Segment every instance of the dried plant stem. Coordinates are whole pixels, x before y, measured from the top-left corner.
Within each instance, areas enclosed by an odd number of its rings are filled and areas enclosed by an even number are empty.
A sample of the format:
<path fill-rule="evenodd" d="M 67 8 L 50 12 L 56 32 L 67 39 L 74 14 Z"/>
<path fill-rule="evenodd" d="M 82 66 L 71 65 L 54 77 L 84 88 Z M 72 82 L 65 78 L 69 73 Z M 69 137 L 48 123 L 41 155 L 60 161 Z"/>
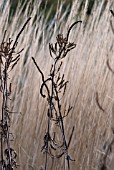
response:
<path fill-rule="evenodd" d="M 63 169 L 66 170 L 66 169 L 70 170 L 70 161 L 75 161 L 70 158 L 70 157 L 68 153 L 68 149 L 71 141 L 74 130 L 74 126 L 69 139 L 69 141 L 67 144 L 65 133 L 65 128 L 63 120 L 69 113 L 72 108 L 70 105 L 66 115 L 64 110 L 64 115 L 61 111 L 61 102 L 60 95 L 61 93 L 63 97 L 64 95 L 66 90 L 66 86 L 68 82 L 64 80 L 64 73 L 61 77 L 60 71 L 61 65 L 62 67 L 62 62 L 61 60 L 66 57 L 67 53 L 76 47 L 76 44 L 68 42 L 70 32 L 74 25 L 82 21 L 78 21 L 74 23 L 73 23 L 69 29 L 66 37 L 64 39 L 62 34 L 59 34 L 56 39 L 57 41 L 54 45 L 49 43 L 49 47 L 50 55 L 53 59 L 53 63 L 50 70 L 49 78 L 45 79 L 43 72 L 41 70 L 35 60 L 33 56 L 32 59 L 36 67 L 40 73 L 42 78 L 42 84 L 40 89 L 40 93 L 43 98 L 47 98 L 48 103 L 49 107 L 47 113 L 48 118 L 47 125 L 47 131 L 44 137 L 44 144 L 41 150 L 44 151 L 45 155 L 45 170 L 49 169 L 48 168 L 48 156 L 52 157 L 52 166 L 53 168 L 53 164 L 54 158 L 60 158 L 64 155 L 64 160 Z M 54 136 L 52 135 L 51 130 L 51 123 L 54 121 L 58 128 L 60 132 L 60 142 L 56 140 L 56 133 L 58 132 L 54 132 Z M 60 153 L 61 154 L 56 154 L 52 153 L 55 151 L 59 151 Z M 45 88 L 47 93 L 45 95 L 43 92 L 44 87 Z M 47 86 L 49 81 L 51 84 L 51 88 Z M 67 161 L 67 165 L 66 167 L 66 163 Z"/>
<path fill-rule="evenodd" d="M 8 82 L 9 84 L 9 71 L 11 71 L 15 66 L 18 62 L 20 58 L 20 53 L 21 53 L 23 49 L 20 51 L 16 53 L 15 50 L 18 43 L 18 39 L 28 22 L 29 22 L 30 18 L 25 22 L 25 23 L 21 30 L 17 36 L 15 41 L 13 45 L 12 46 L 12 41 L 9 37 L 9 39 L 6 43 L 5 41 L 6 31 L 5 31 L 2 42 L 0 46 L 0 90 L 2 94 L 2 105 L 1 120 L 0 124 L 1 132 L 0 131 L 1 137 L 1 156 L 0 165 L 2 168 L 2 170 L 12 170 L 17 167 L 16 159 L 17 155 L 15 151 L 11 146 L 11 141 L 10 137 L 12 133 L 11 134 L 10 130 L 11 123 L 10 120 L 11 113 L 14 113 L 9 110 L 9 105 L 8 107 L 9 101 L 9 97 L 11 94 L 11 82 L 9 86 Z M 18 55 L 15 57 L 13 56 Z"/>

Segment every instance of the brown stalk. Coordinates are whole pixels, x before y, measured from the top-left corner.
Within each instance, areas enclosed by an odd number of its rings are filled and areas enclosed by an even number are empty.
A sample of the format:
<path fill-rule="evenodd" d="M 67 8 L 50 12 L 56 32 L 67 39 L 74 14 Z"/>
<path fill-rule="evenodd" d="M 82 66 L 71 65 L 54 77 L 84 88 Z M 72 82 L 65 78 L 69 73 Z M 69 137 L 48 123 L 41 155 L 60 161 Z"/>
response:
<path fill-rule="evenodd" d="M 68 116 L 68 115 L 72 108 L 70 105 L 67 112 L 65 115 L 65 110 L 63 114 L 61 110 L 61 105 L 60 92 L 63 96 L 65 94 L 66 88 L 68 81 L 65 81 L 64 77 L 64 73 L 63 75 L 61 75 L 60 70 L 62 66 L 63 62 L 62 59 L 66 57 L 67 53 L 76 47 L 75 43 L 70 43 L 69 40 L 69 36 L 70 32 L 74 26 L 75 25 L 82 21 L 78 21 L 74 23 L 73 23 L 68 30 L 67 34 L 68 35 L 64 38 L 62 34 L 58 34 L 56 38 L 56 42 L 54 45 L 50 43 L 49 44 L 49 48 L 50 56 L 53 60 L 53 64 L 51 65 L 49 77 L 46 80 L 43 73 L 36 62 L 33 56 L 32 58 L 33 62 L 41 75 L 42 79 L 42 83 L 40 89 L 40 93 L 43 98 L 47 97 L 45 96 L 43 92 L 44 88 L 46 89 L 47 95 L 48 107 L 49 105 L 47 112 L 47 130 L 45 135 L 44 136 L 44 143 L 42 148 L 41 151 L 44 151 L 45 155 L 45 170 L 49 169 L 48 168 L 48 157 L 49 155 L 52 159 L 52 166 L 53 164 L 54 158 L 60 158 L 64 155 L 64 170 L 68 169 L 69 170 L 70 170 L 70 161 L 75 161 L 70 158 L 70 157 L 68 153 L 68 149 L 70 145 L 74 130 L 74 126 L 73 128 L 67 144 L 65 130 L 65 128 L 63 119 Z M 57 132 L 54 132 L 54 136 L 51 135 L 51 125 L 54 120 L 55 124 L 60 131 L 62 138 L 59 142 L 56 139 Z M 62 154 L 57 155 L 54 151 L 58 151 Z M 51 84 L 51 88 L 50 88 L 47 83 L 50 82 Z M 66 164 L 67 162 L 67 166 L 66 168 Z"/>
<path fill-rule="evenodd" d="M 17 155 L 15 151 L 11 146 L 11 140 L 12 142 L 11 136 L 13 136 L 13 135 L 10 131 L 10 125 L 11 123 L 10 118 L 10 114 L 15 112 L 11 112 L 8 106 L 9 101 L 9 97 L 12 91 L 11 87 L 12 83 L 11 82 L 8 86 L 9 77 L 8 72 L 9 74 L 9 69 L 12 70 L 18 62 L 20 58 L 20 54 L 23 50 L 23 49 L 18 52 L 17 55 L 15 51 L 16 49 L 18 39 L 28 22 L 29 22 L 30 18 L 25 22 L 25 23 L 21 30 L 18 34 L 14 43 L 12 47 L 11 46 L 12 40 L 9 38 L 8 42 L 5 41 L 5 37 L 7 32 L 4 33 L 2 42 L 0 46 L 0 79 L 2 98 L 2 107 L 1 109 L 2 117 L 0 125 L 1 131 L 0 133 L 1 137 L 1 161 L 0 161 L 2 168 L 2 170 L 12 170 L 17 167 L 17 165 L 16 161 Z M 15 53 L 16 55 L 16 57 L 14 57 L 14 55 Z"/>

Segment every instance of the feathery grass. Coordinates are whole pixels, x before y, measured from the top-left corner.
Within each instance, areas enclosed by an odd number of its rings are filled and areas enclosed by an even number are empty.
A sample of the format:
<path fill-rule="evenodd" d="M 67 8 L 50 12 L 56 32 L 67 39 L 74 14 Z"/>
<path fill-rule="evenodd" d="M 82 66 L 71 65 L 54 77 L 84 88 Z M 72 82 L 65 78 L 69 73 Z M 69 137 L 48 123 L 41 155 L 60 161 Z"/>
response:
<path fill-rule="evenodd" d="M 99 20 L 99 18 L 103 4 L 103 0 L 100 2 L 98 7 L 96 1 L 89 17 L 84 32 L 83 25 L 86 21 L 86 9 L 85 5 L 83 9 L 78 16 L 78 9 L 80 5 L 79 1 L 75 0 L 71 8 L 71 11 L 66 22 L 64 19 L 65 14 L 61 15 L 58 8 L 53 22 L 49 23 L 48 29 L 44 17 L 38 12 L 39 5 L 35 0 L 35 4 L 31 13 L 31 20 L 25 31 L 21 34 L 19 43 L 18 41 L 17 51 L 23 47 L 25 49 L 22 54 L 22 57 L 18 65 L 11 72 L 12 76 L 13 92 L 11 96 L 12 100 L 11 104 L 12 112 L 15 111 L 21 112 L 21 114 L 13 114 L 11 119 L 12 123 L 12 132 L 15 138 L 14 143 L 14 147 L 19 154 L 17 162 L 21 166 L 17 167 L 21 170 L 36 169 L 43 165 L 44 160 L 44 156 L 40 153 L 44 131 L 46 132 L 46 119 L 45 115 L 48 105 L 41 97 L 39 93 L 41 78 L 38 74 L 36 69 L 31 61 L 31 56 L 34 56 L 35 60 L 43 71 L 45 78 L 51 65 L 51 59 L 49 58 L 48 43 L 51 42 L 55 42 L 55 38 L 59 32 L 65 35 L 70 25 L 77 20 L 82 20 L 83 24 L 77 26 L 72 29 L 72 34 L 70 34 L 70 40 L 77 43 L 76 48 L 68 54 L 68 58 L 64 59 L 64 64 L 61 70 L 61 74 L 65 72 L 65 79 L 69 80 L 69 84 L 66 90 L 64 98 L 62 101 L 62 112 L 65 108 L 68 109 L 70 103 L 73 107 L 73 108 L 67 118 L 64 122 L 66 134 L 71 134 L 72 130 L 72 124 L 76 127 L 74 131 L 71 144 L 69 148 L 69 154 L 72 155 L 75 160 L 71 165 L 71 169 L 86 170 L 97 169 L 101 156 L 103 153 L 103 142 L 109 139 L 110 140 L 113 135 L 111 129 L 113 125 L 114 116 L 113 118 L 114 80 L 112 74 L 107 67 L 106 61 L 108 56 L 111 68 L 114 68 L 113 57 L 113 33 L 109 23 L 111 19 L 113 25 L 113 18 L 109 11 L 111 7 L 112 11 L 114 4 L 113 0 L 109 1 L 106 5 L 105 10 Z M 9 9 L 7 3 L 2 15 L 0 15 L 0 22 L 1 28 L 0 33 L 0 37 L 3 37 L 4 30 L 7 29 L 7 37 L 15 38 L 22 25 L 29 15 L 29 4 L 22 15 L 22 9 L 18 8 L 14 17 L 10 25 L 8 24 Z M 96 102 L 96 92 L 98 92 L 100 104 L 105 111 L 106 112 L 101 111 Z M 61 164 L 58 160 L 53 163 L 56 170 L 62 169 L 62 161 Z M 113 167 L 113 154 L 111 154 L 108 159 L 109 159 L 108 166 Z M 52 126 L 52 132 L 55 127 L 56 126 Z"/>

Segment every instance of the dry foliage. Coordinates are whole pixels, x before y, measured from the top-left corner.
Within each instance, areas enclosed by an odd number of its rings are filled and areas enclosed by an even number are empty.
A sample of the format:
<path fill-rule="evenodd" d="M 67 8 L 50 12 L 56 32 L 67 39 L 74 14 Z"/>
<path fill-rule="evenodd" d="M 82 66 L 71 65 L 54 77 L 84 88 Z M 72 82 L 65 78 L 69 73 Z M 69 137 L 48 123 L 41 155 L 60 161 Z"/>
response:
<path fill-rule="evenodd" d="M 45 147 L 42 151 L 45 155 L 41 154 L 41 146 L 44 146 L 43 140 L 44 136 L 44 130 L 47 135 L 47 125 L 46 121 L 49 117 L 47 114 L 47 106 L 49 109 L 49 101 L 47 101 L 47 97 L 48 97 L 46 88 L 43 86 L 42 92 L 46 97 L 42 98 L 39 92 L 40 86 L 42 82 L 41 78 L 36 69 L 31 61 L 31 56 L 34 56 L 35 60 L 44 76 L 45 81 L 47 78 L 47 71 L 50 79 L 50 66 L 54 60 L 50 57 L 48 57 L 48 46 L 49 42 L 55 42 L 55 38 L 59 31 L 65 33 L 70 23 L 75 22 L 75 19 L 80 20 L 80 17 L 83 21 L 82 25 L 72 30 L 72 34 L 70 36 L 71 42 L 78 42 L 75 49 L 68 53 L 68 56 L 64 58 L 58 63 L 57 69 L 61 65 L 61 61 L 64 63 L 60 69 L 61 74 L 60 77 L 64 74 L 64 82 L 68 81 L 66 91 L 63 98 L 64 86 L 62 90 L 60 103 L 62 107 L 61 110 L 62 116 L 67 115 L 69 105 L 73 107 L 70 113 L 63 121 L 65 129 L 65 137 L 68 146 L 69 138 L 72 135 L 72 140 L 68 149 L 68 155 L 73 156 L 74 162 L 70 164 L 70 169 L 86 170 L 98 170 L 99 159 L 106 154 L 106 150 L 101 151 L 104 145 L 105 150 L 110 144 L 114 134 L 111 132 L 111 128 L 114 118 L 113 114 L 114 110 L 114 80 L 113 75 L 107 67 L 106 62 L 108 55 L 108 63 L 113 71 L 113 58 L 112 60 L 114 44 L 113 46 L 113 30 L 109 22 L 111 14 L 109 13 L 110 8 L 113 9 L 113 0 L 108 1 L 100 0 L 97 7 L 97 1 L 95 1 L 90 17 L 86 16 L 86 11 L 88 7 L 88 0 L 86 0 L 82 7 L 82 9 L 79 14 L 78 12 L 81 5 L 81 1 L 74 0 L 71 12 L 67 21 L 64 20 L 64 16 L 58 15 L 62 13 L 59 8 L 53 21 L 50 23 L 48 29 L 45 21 L 44 23 L 44 18 L 39 15 L 38 2 L 39 1 L 35 0 L 35 5 L 33 5 L 31 12 L 28 8 L 30 0 L 26 9 L 21 12 L 20 7 L 17 11 L 10 26 L 7 25 L 8 8 L 4 9 L 4 12 L 2 16 L 0 14 L 0 24 L 2 28 L 0 31 L 0 36 L 3 37 L 4 30 L 7 29 L 7 33 L 8 37 L 16 37 L 17 33 L 20 29 L 21 23 L 32 13 L 31 21 L 27 28 L 26 35 L 24 31 L 20 37 L 20 40 L 17 47 L 17 51 L 23 47 L 25 49 L 21 55 L 23 56 L 21 60 L 11 72 L 12 92 L 10 98 L 13 99 L 9 108 L 12 112 L 17 111 L 23 113 L 16 115 L 11 113 L 11 124 L 13 125 L 12 132 L 15 138 L 13 145 L 18 154 L 17 161 L 19 164 L 18 170 L 37 170 L 41 166 L 43 168 L 46 152 Z M 53 166 L 54 170 L 58 170 L 63 169 L 64 154 L 59 160 L 56 156 L 62 154 L 61 149 L 57 152 L 56 146 L 54 146 L 55 150 L 50 147 L 54 145 L 52 141 L 47 142 L 55 158 L 47 153 L 49 167 L 51 167 L 53 160 Z M 106 157 L 106 166 L 108 170 L 112 170 L 114 166 L 111 165 L 114 161 L 113 152 Z M 56 119 L 55 113 L 53 109 L 53 113 L 51 120 L 52 126 L 50 134 L 53 140 L 54 134 L 52 131 L 59 129 L 56 125 L 54 119 Z M 57 133 L 61 134 L 60 130 L 56 131 L 56 139 L 58 143 L 62 143 L 62 135 L 59 141 L 58 139 Z M 51 81 L 45 82 L 50 90 L 51 85 Z M 52 100 L 56 103 L 55 99 Z M 111 22 L 113 24 L 113 18 Z M 54 58 L 55 55 L 51 56 Z M 55 44 L 53 46 L 55 49 Z"/>
<path fill-rule="evenodd" d="M 50 78 L 45 79 L 43 73 L 40 69 L 34 58 L 32 56 L 33 61 L 36 66 L 42 77 L 42 84 L 40 88 L 40 93 L 43 98 L 46 98 L 49 108 L 48 106 L 47 117 L 48 117 L 47 124 L 47 128 L 46 132 L 44 136 L 44 143 L 41 150 L 45 153 L 45 170 L 49 169 L 48 168 L 48 154 L 52 159 L 52 164 L 51 169 L 54 169 L 53 164 L 54 158 L 60 158 L 64 155 L 64 162 L 63 169 L 66 170 L 66 169 L 70 170 L 70 161 L 74 161 L 70 156 L 68 152 L 68 150 L 72 137 L 74 130 L 74 126 L 73 126 L 71 134 L 68 141 L 66 140 L 64 122 L 64 118 L 67 117 L 72 108 L 73 107 L 69 105 L 68 111 L 64 110 L 64 113 L 62 113 L 61 108 L 62 103 L 61 102 L 61 98 L 63 98 L 66 90 L 66 88 L 68 81 L 65 81 L 64 77 L 64 73 L 63 75 L 61 75 L 60 70 L 62 66 L 63 62 L 62 59 L 66 57 L 68 52 L 75 48 L 76 44 L 69 42 L 69 36 L 70 32 L 74 25 L 82 21 L 77 21 L 71 25 L 69 29 L 66 37 L 64 38 L 62 34 L 58 34 L 56 38 L 56 42 L 54 45 L 49 43 L 49 47 L 50 55 L 53 59 L 53 63 L 50 70 L 49 77 Z M 51 127 L 52 121 L 54 121 L 57 127 L 58 129 L 59 127 L 60 134 L 58 135 L 57 131 L 51 132 Z M 58 143 L 56 135 L 59 136 L 60 141 Z M 51 88 L 49 88 L 48 83 L 49 81 L 51 84 Z M 54 151 L 59 152 L 61 152 L 59 154 L 55 154 Z M 44 93 L 44 87 L 46 90 L 46 96 Z M 67 165 L 66 167 L 66 163 L 67 161 Z M 62 135 L 62 140 L 61 138 Z"/>
<path fill-rule="evenodd" d="M 21 30 L 18 34 L 15 41 L 11 40 L 11 38 L 8 39 L 8 41 L 5 40 L 7 31 L 5 31 L 2 42 L 0 46 L 0 91 L 2 94 L 2 104 L 1 113 L 2 117 L 0 121 L 0 129 L 1 151 L 0 170 L 13 170 L 14 166 L 15 167 L 17 168 L 17 164 L 16 161 L 17 155 L 16 151 L 12 148 L 11 143 L 11 142 L 13 139 L 13 135 L 10 129 L 11 123 L 10 119 L 11 115 L 14 112 L 10 111 L 9 104 L 10 97 L 12 90 L 12 83 L 8 84 L 10 78 L 9 75 L 10 71 L 16 66 L 20 58 L 20 53 L 24 50 L 22 49 L 18 52 L 16 52 L 16 48 L 18 44 L 18 40 L 25 27 L 31 18 L 29 18 L 24 25 Z"/>

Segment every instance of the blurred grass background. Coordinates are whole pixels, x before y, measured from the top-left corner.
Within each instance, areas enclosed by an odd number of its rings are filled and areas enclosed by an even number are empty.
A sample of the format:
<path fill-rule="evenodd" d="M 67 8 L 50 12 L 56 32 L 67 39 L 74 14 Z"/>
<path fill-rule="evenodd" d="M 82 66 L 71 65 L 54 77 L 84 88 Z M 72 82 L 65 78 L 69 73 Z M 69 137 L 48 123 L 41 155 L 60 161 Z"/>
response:
<path fill-rule="evenodd" d="M 62 7 L 62 15 L 66 10 L 67 12 L 66 18 L 69 14 L 73 3 L 75 1 L 73 0 L 58 0 L 60 1 L 56 0 L 40 0 L 36 2 L 40 3 L 40 8 L 39 6 L 40 14 L 41 12 L 44 16 L 45 17 L 47 16 L 50 10 L 51 8 L 51 10 L 48 20 L 49 21 L 53 19 L 56 13 L 57 7 L 59 8 L 59 5 L 62 4 L 63 4 Z M 84 8 L 86 3 L 87 3 L 87 7 L 86 14 L 89 16 L 90 15 L 95 3 L 97 3 L 98 6 L 100 2 L 101 3 L 99 0 L 87 0 L 89 1 L 83 0 L 81 0 L 77 2 L 81 3 L 80 4 L 78 8 L 78 12 L 80 13 Z M 16 10 L 19 4 L 23 9 L 23 12 L 26 8 L 26 7 L 29 3 L 29 1 L 21 0 L 10 0 L 10 15 L 11 17 L 15 15 Z M 104 10 L 105 8 L 107 1 L 108 0 L 104 0 Z M 35 0 L 32 0 L 30 4 L 32 8 L 32 4 L 33 5 Z M 4 7 L 5 5 L 7 1 L 8 0 L 4 0 L 3 5 Z"/>
<path fill-rule="evenodd" d="M 52 2 L 47 0 L 47 4 L 36 0 L 33 1 L 25 1 L 25 7 L 22 1 L 18 1 L 18 7 L 15 1 L 10 1 L 10 5 L 7 3 L 0 17 L 0 22 L 1 28 L 0 33 L 0 37 L 3 37 L 4 30 L 7 29 L 7 36 L 8 36 L 14 39 L 28 16 L 32 17 L 30 22 L 19 39 L 18 49 L 24 48 L 19 64 L 13 72 L 11 72 L 11 79 L 13 86 L 11 106 L 11 110 L 21 112 L 21 114 L 12 115 L 12 124 L 11 128 L 15 138 L 13 144 L 18 154 L 19 170 L 29 170 L 33 169 L 36 170 L 44 165 L 44 155 L 40 152 L 43 144 L 43 138 L 46 128 L 46 113 L 47 105 L 41 97 L 39 93 L 39 89 L 41 82 L 41 78 L 33 64 L 31 58 L 33 56 L 44 73 L 47 78 L 48 76 L 48 72 L 52 62 L 51 58 L 49 56 L 48 44 L 54 42 L 57 34 L 60 33 L 66 34 L 68 27 L 75 21 L 82 19 L 83 23 L 74 27 L 70 35 L 70 41 L 77 44 L 76 49 L 71 52 L 65 60 L 62 72 L 64 72 L 69 83 L 64 100 L 62 99 L 63 109 L 68 108 L 69 104 L 73 105 L 73 109 L 69 117 L 64 120 L 65 125 L 66 135 L 68 138 L 71 131 L 72 125 L 74 125 L 75 129 L 69 150 L 70 154 L 76 161 L 71 164 L 71 169 L 86 170 L 98 170 L 98 166 L 104 150 L 103 149 L 104 144 L 109 141 L 113 136 L 111 129 L 114 125 L 114 75 L 108 70 L 106 63 L 108 57 L 112 68 L 114 68 L 114 62 L 113 58 L 114 50 L 114 36 L 110 26 L 110 20 L 114 23 L 114 19 L 110 13 L 110 9 L 114 9 L 114 1 L 100 0 L 76 0 L 72 1 L 72 5 L 68 4 L 66 7 L 70 6 L 68 12 L 65 7 L 63 8 L 65 0 L 59 7 L 52 5 L 57 4 L 57 1 Z M 114 158 L 113 153 L 109 157 L 108 162 L 109 170 L 113 169 Z M 62 163 L 59 159 L 54 162 L 55 170 L 59 170 L 62 169 Z M 99 108 L 96 102 L 96 91 L 99 95 L 99 101 L 106 112 L 102 112 Z M 48 3 L 50 2 L 52 9 Z M 50 8 L 51 10 L 54 12 L 50 12 Z"/>
<path fill-rule="evenodd" d="M 73 1 L 74 0 L 64 0 L 66 1 L 61 0 L 57 1 L 59 0 L 52 1 L 54 0 L 41 0 L 41 1 L 39 0 L 38 3 L 40 3 L 40 8 L 39 6 L 40 14 L 41 12 L 44 16 L 44 18 L 47 16 L 51 8 L 50 16 L 49 14 L 48 22 L 53 19 L 56 13 L 57 7 L 59 8 L 58 5 L 63 4 L 62 9 L 62 13 L 64 13 L 67 9 L 67 16 L 69 15 Z M 14 16 L 17 8 L 19 4 L 23 7 L 23 11 L 25 10 L 27 5 L 28 5 L 29 1 L 26 1 L 26 2 L 23 0 L 10 0 L 10 6 L 11 4 L 10 11 L 10 15 L 13 16 Z M 32 6 L 34 4 L 34 0 L 32 0 L 30 5 Z"/>

